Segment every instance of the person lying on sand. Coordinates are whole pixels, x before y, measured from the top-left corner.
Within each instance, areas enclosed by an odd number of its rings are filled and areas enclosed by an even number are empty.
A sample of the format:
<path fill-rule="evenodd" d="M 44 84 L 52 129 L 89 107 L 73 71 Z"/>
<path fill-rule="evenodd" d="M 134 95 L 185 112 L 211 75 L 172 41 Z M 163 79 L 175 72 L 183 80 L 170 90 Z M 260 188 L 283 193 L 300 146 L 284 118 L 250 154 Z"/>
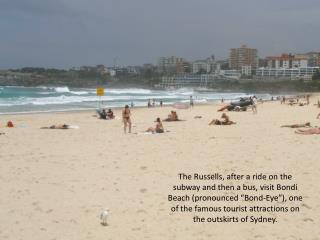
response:
<path fill-rule="evenodd" d="M 304 130 L 299 129 L 295 131 L 296 134 L 309 135 L 316 134 L 320 134 L 320 128 L 316 127 L 318 128 L 315 128 Z"/>
<path fill-rule="evenodd" d="M 304 128 L 311 127 L 311 126 L 310 122 L 308 122 L 304 124 L 299 124 L 285 125 L 280 126 L 282 127 L 297 128 Z"/>
<path fill-rule="evenodd" d="M 60 124 L 56 125 L 53 125 L 49 127 L 41 127 L 41 129 L 70 129 L 71 126 L 66 124 Z"/>
<path fill-rule="evenodd" d="M 177 115 L 176 111 L 171 111 L 171 112 L 168 116 L 168 118 L 163 120 L 164 121 L 179 121 L 178 115 Z"/>
<path fill-rule="evenodd" d="M 229 117 L 228 118 L 227 114 L 223 113 L 221 117 L 222 120 L 214 119 L 208 124 L 211 125 L 229 125 L 236 124 L 236 122 L 231 121 Z"/>
<path fill-rule="evenodd" d="M 229 105 L 226 105 L 217 110 L 219 112 L 226 110 L 228 110 L 229 111 L 234 109 L 234 108 L 231 104 L 227 104 Z"/>
<path fill-rule="evenodd" d="M 298 105 L 299 106 L 305 106 L 309 104 L 305 103 L 299 102 Z"/>
<path fill-rule="evenodd" d="M 146 130 L 146 132 L 159 133 L 164 133 L 164 128 L 160 119 L 161 118 L 157 118 L 156 121 L 156 125 L 155 127 L 151 127 Z"/>

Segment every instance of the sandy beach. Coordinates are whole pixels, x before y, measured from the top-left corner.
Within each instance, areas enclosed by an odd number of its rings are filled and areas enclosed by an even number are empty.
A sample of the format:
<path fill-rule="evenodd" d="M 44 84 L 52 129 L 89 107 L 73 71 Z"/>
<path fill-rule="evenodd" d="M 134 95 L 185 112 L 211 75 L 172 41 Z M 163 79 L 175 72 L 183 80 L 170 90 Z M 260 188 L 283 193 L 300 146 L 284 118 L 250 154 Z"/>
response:
<path fill-rule="evenodd" d="M 320 239 L 320 199 L 319 174 L 320 170 L 319 153 L 320 135 L 303 136 L 294 133 L 294 129 L 280 127 L 281 125 L 310 122 L 315 126 L 320 126 L 320 119 L 315 119 L 320 109 L 313 105 L 318 99 L 313 97 L 310 105 L 301 107 L 282 105 L 278 102 L 269 102 L 258 105 L 258 113 L 254 115 L 251 111 L 226 113 L 238 124 L 229 126 L 207 126 L 213 118 L 220 118 L 221 114 L 217 112 L 219 106 L 210 105 L 196 106 L 192 109 L 177 110 L 179 117 L 186 121 L 176 122 L 164 122 L 164 129 L 170 131 L 163 134 L 143 134 L 147 128 L 155 125 L 154 121 L 157 117 L 166 118 L 172 107 L 154 108 L 132 108 L 133 134 L 124 134 L 122 125 L 120 109 L 115 111 L 116 119 L 108 121 L 97 119 L 94 112 L 12 115 L 0 116 L 0 131 L 6 134 L 0 136 L 0 187 L 1 191 L 0 204 L 0 240 L 38 240 L 127 239 L 216 239 L 222 240 L 243 239 Z M 181 172 L 191 173 L 235 173 L 252 174 L 257 172 L 268 173 L 289 173 L 293 175 L 304 199 L 299 213 L 280 216 L 278 224 L 236 224 L 192 223 L 192 214 L 172 214 L 169 209 L 173 204 L 166 201 L 172 185 L 178 182 L 176 175 Z M 44 130 L 39 127 L 64 124 L 78 125 L 80 129 L 60 130 Z M 100 226 L 99 213 L 103 207 L 111 209 L 107 227 Z M 16 127 L 11 129 L 3 127 L 8 120 L 12 120 Z M 198 115 L 202 115 L 201 119 L 194 119 Z"/>

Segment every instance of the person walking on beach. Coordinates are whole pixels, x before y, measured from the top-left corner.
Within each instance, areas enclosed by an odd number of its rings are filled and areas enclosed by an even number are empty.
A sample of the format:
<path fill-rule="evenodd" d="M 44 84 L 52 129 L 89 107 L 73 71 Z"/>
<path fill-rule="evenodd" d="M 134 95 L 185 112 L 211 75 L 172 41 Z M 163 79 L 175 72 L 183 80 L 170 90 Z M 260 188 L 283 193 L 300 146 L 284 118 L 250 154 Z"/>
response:
<path fill-rule="evenodd" d="M 251 98 L 250 96 L 252 103 L 252 110 L 255 115 L 257 112 L 257 98 L 258 97 L 254 96 Z"/>
<path fill-rule="evenodd" d="M 126 133 L 127 129 L 127 125 L 129 128 L 129 133 L 131 133 L 131 128 L 132 124 L 131 119 L 131 113 L 128 105 L 126 105 L 122 112 L 122 117 L 124 125 L 124 133 Z"/>
<path fill-rule="evenodd" d="M 193 108 L 194 106 L 193 96 L 191 94 L 190 99 L 190 107 Z"/>

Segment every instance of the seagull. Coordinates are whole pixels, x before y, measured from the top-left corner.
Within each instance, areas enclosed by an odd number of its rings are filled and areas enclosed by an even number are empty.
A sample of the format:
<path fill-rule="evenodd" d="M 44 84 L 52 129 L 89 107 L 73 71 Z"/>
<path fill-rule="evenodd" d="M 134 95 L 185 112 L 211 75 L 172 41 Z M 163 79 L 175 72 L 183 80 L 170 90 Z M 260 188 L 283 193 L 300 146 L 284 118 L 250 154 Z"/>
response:
<path fill-rule="evenodd" d="M 100 217 L 101 223 L 103 226 L 107 226 L 108 225 L 107 220 L 109 213 L 109 209 L 105 208 L 103 208 L 100 214 Z"/>

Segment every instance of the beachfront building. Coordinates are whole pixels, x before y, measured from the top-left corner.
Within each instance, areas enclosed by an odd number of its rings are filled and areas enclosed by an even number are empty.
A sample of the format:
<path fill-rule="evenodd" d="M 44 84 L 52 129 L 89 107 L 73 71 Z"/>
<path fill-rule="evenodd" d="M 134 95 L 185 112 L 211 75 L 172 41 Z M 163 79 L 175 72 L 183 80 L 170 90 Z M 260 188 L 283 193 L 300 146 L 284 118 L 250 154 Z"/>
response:
<path fill-rule="evenodd" d="M 219 70 L 214 73 L 208 74 L 178 74 L 170 76 L 163 76 L 162 79 L 160 86 L 164 88 L 170 88 L 191 87 L 197 87 L 206 88 L 211 86 L 216 82 L 218 81 L 239 80 L 241 76 L 241 71 L 235 70 Z"/>
<path fill-rule="evenodd" d="M 307 59 L 308 63 L 308 66 L 311 67 L 316 67 L 316 66 L 320 67 L 320 52 L 307 52 L 309 53 L 299 54 L 294 55 L 297 57 L 302 57 L 306 59 Z"/>
<path fill-rule="evenodd" d="M 141 73 L 141 71 L 142 67 L 140 66 L 127 66 L 126 69 L 127 73 L 131 75 L 137 75 Z"/>
<path fill-rule="evenodd" d="M 304 67 L 302 68 L 304 68 L 308 66 L 308 58 L 305 56 L 298 56 L 290 54 L 283 54 L 280 56 L 274 56 L 268 57 L 266 58 L 268 63 L 267 64 L 269 68 L 274 68 L 276 69 L 283 68 L 287 69 Z"/>
<path fill-rule="evenodd" d="M 191 87 L 207 87 L 214 82 L 216 78 L 215 79 L 216 75 L 214 74 L 176 74 L 178 75 L 168 76 L 164 76 L 162 77 L 162 81 L 160 85 L 165 88 L 172 88 Z"/>
<path fill-rule="evenodd" d="M 257 49 L 249 48 L 245 45 L 243 45 L 239 48 L 232 48 L 230 49 L 229 62 L 229 68 L 232 69 L 240 70 L 241 71 L 243 66 L 250 66 L 252 70 L 253 69 L 256 69 L 258 66 L 258 57 L 257 53 L 258 53 Z"/>
<path fill-rule="evenodd" d="M 217 70 L 220 69 L 220 65 L 215 61 L 213 57 L 212 57 L 205 60 L 198 60 L 193 62 L 192 65 L 192 73 L 194 74 L 213 73 Z"/>
<path fill-rule="evenodd" d="M 251 76 L 252 74 L 252 67 L 250 66 L 242 66 L 241 73 L 242 75 L 247 76 Z"/>
<path fill-rule="evenodd" d="M 162 57 L 158 59 L 158 71 L 161 73 L 176 73 L 178 69 L 180 72 L 184 65 L 187 61 L 182 58 L 174 56 L 170 56 L 172 57 Z"/>
<path fill-rule="evenodd" d="M 241 71 L 233 69 L 231 70 L 222 70 L 216 71 L 216 75 L 221 78 L 226 79 L 235 80 L 239 80 L 241 76 Z"/>
<path fill-rule="evenodd" d="M 191 65 L 190 63 L 186 61 L 181 61 L 183 62 L 178 62 L 176 65 L 175 73 L 179 74 L 190 73 Z"/>
<path fill-rule="evenodd" d="M 263 68 L 258 68 L 256 71 L 256 75 L 257 77 L 270 78 L 278 78 L 294 80 L 302 79 L 305 80 L 311 80 L 314 73 L 316 73 L 319 69 L 319 67 L 308 67 L 288 68 L 283 68 L 285 67 L 279 68 L 272 68 L 266 67 L 268 68 L 261 67 Z"/>

